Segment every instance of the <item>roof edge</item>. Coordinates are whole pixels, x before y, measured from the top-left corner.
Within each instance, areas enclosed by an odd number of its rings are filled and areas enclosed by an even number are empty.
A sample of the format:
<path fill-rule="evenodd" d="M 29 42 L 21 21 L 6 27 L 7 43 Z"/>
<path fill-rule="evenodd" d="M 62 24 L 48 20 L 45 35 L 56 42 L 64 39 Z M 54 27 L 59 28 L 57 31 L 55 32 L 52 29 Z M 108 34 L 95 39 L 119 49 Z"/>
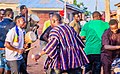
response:
<path fill-rule="evenodd" d="M 114 5 L 115 6 L 120 6 L 120 2 Z"/>

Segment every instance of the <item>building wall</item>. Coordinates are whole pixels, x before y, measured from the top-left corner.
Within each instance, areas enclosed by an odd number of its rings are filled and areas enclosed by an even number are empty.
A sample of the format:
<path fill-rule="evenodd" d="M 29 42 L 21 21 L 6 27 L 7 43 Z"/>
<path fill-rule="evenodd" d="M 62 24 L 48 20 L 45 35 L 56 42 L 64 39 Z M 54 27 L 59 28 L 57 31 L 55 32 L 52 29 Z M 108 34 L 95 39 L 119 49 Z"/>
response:
<path fill-rule="evenodd" d="M 35 14 L 40 18 L 39 25 L 40 23 L 39 28 L 39 34 L 41 34 L 44 22 L 49 19 L 49 12 L 36 11 L 32 11 L 29 9 L 28 8 L 29 12 L 29 16 L 31 14 Z M 18 4 L 0 4 L 0 9 L 12 8 L 14 12 L 14 17 L 20 13 L 19 9 L 18 5 L 19 6 Z"/>
<path fill-rule="evenodd" d="M 42 31 L 44 24 L 45 21 L 49 20 L 49 11 L 32 11 L 32 14 L 36 14 L 40 19 L 39 23 L 39 27 L 38 31 L 39 29 L 39 34 L 43 33 L 42 32 Z"/>
<path fill-rule="evenodd" d="M 42 32 L 42 31 L 44 24 L 45 21 L 49 20 L 49 13 L 52 12 L 58 12 L 56 11 L 45 11 L 35 10 L 37 11 L 32 11 L 32 14 L 36 14 L 40 19 L 39 24 L 39 36 Z"/>
<path fill-rule="evenodd" d="M 49 12 L 51 12 L 51 11 L 40 11 L 41 10 L 31 11 L 32 14 L 36 14 L 40 19 L 39 23 L 40 25 L 39 25 L 39 34 L 41 34 L 42 33 L 42 29 L 43 29 L 44 23 L 46 21 L 49 20 Z M 73 15 L 72 14 L 73 12 L 76 12 L 74 10 L 68 9 L 66 11 L 67 12 L 67 16 L 66 17 L 69 19 L 70 22 L 73 20 Z M 59 13 L 59 11 L 54 11 L 55 13 Z M 53 12 L 53 11 L 52 12 Z"/>
<path fill-rule="evenodd" d="M 40 18 L 39 25 L 40 23 L 39 28 L 39 34 L 41 34 L 44 23 L 46 21 L 49 19 L 49 12 L 50 12 L 52 11 L 42 10 L 32 10 L 29 8 L 28 7 L 29 15 L 31 14 L 35 14 Z M 12 8 L 15 14 L 14 16 L 18 15 L 20 13 L 19 8 L 19 4 L 0 4 L 0 8 L 5 8 L 3 9 L 8 8 Z M 73 15 L 71 14 L 75 11 L 70 9 L 69 9 L 65 10 L 67 11 L 67 17 L 69 20 L 70 21 L 74 20 L 73 19 Z M 54 12 L 59 12 L 55 10 Z M 72 0 L 67 0 L 70 1 L 74 1 Z"/>

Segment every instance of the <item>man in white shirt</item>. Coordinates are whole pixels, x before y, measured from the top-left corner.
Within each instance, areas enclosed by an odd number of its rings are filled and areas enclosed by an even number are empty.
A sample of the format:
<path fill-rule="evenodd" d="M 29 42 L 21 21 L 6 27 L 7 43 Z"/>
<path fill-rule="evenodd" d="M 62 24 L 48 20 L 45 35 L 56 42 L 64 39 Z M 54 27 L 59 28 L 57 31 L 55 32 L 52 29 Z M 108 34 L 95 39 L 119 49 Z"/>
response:
<path fill-rule="evenodd" d="M 11 69 L 11 74 L 27 74 L 25 61 L 24 60 L 22 55 L 24 51 L 24 36 L 25 30 L 23 29 L 26 25 L 24 17 L 20 16 L 16 16 L 15 21 L 16 22 L 16 26 L 11 29 L 7 34 L 6 40 L 4 41 L 6 41 L 5 44 L 5 51 L 7 63 L 10 67 Z"/>

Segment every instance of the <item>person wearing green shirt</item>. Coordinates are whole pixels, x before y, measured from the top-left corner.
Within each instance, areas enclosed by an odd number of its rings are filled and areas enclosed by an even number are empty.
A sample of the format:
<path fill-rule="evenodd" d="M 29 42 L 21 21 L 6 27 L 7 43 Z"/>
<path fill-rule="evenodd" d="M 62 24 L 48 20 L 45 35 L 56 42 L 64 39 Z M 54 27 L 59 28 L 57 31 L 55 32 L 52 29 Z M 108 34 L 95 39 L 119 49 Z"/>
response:
<path fill-rule="evenodd" d="M 103 33 L 105 33 L 103 32 L 109 28 L 109 24 L 108 23 L 101 20 L 101 14 L 97 11 L 95 11 L 95 13 L 94 11 L 92 15 L 93 19 L 94 20 L 91 20 L 84 25 L 82 29 L 80 34 L 81 38 L 86 40 L 85 42 L 85 46 L 84 50 L 90 62 L 90 63 L 85 66 L 86 67 L 85 72 L 87 73 L 91 71 L 92 71 L 92 74 L 100 74 L 101 70 L 101 60 L 100 62 L 101 47 L 102 47 L 101 42 L 102 38 L 101 38 Z"/>

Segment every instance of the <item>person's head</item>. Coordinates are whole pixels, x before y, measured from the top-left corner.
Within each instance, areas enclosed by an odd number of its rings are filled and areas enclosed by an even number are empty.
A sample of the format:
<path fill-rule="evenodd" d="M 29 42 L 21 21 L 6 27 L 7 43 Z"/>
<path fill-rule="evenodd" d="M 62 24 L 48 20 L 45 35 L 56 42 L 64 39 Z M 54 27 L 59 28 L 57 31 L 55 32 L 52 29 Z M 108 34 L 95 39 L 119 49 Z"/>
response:
<path fill-rule="evenodd" d="M 52 17 L 54 13 L 55 12 L 49 12 L 49 18 L 52 19 Z"/>
<path fill-rule="evenodd" d="M 75 21 L 78 22 L 80 21 L 80 18 L 78 12 L 74 12 L 73 14 L 74 18 Z"/>
<path fill-rule="evenodd" d="M 25 18 L 21 16 L 16 16 L 15 19 L 16 25 L 23 29 L 24 27 L 25 29 L 26 25 Z"/>
<path fill-rule="evenodd" d="M 21 5 L 20 7 L 20 11 L 22 15 L 28 14 L 28 10 L 26 6 L 25 5 Z"/>
<path fill-rule="evenodd" d="M 32 24 L 38 24 L 40 20 L 40 19 L 37 15 L 33 14 L 32 15 L 31 13 L 29 22 Z"/>
<path fill-rule="evenodd" d="M 109 21 L 110 29 L 113 33 L 117 33 L 118 29 L 118 20 L 114 19 L 112 19 Z"/>
<path fill-rule="evenodd" d="M 5 10 L 4 9 L 0 9 L 0 21 L 2 21 L 5 13 Z"/>
<path fill-rule="evenodd" d="M 52 21 L 51 27 L 52 26 L 53 27 L 61 24 L 62 22 L 61 16 L 58 14 L 53 14 Z"/>
<path fill-rule="evenodd" d="M 78 13 L 80 19 L 82 19 L 82 13 Z"/>
<path fill-rule="evenodd" d="M 101 16 L 100 12 L 96 11 L 92 13 L 93 20 L 101 20 Z"/>
<path fill-rule="evenodd" d="M 14 13 L 12 9 L 10 8 L 6 8 L 5 11 L 5 17 L 7 17 L 13 19 L 14 15 Z"/>
<path fill-rule="evenodd" d="M 54 12 L 49 12 L 49 16 L 50 24 L 52 24 L 52 19 Z"/>

